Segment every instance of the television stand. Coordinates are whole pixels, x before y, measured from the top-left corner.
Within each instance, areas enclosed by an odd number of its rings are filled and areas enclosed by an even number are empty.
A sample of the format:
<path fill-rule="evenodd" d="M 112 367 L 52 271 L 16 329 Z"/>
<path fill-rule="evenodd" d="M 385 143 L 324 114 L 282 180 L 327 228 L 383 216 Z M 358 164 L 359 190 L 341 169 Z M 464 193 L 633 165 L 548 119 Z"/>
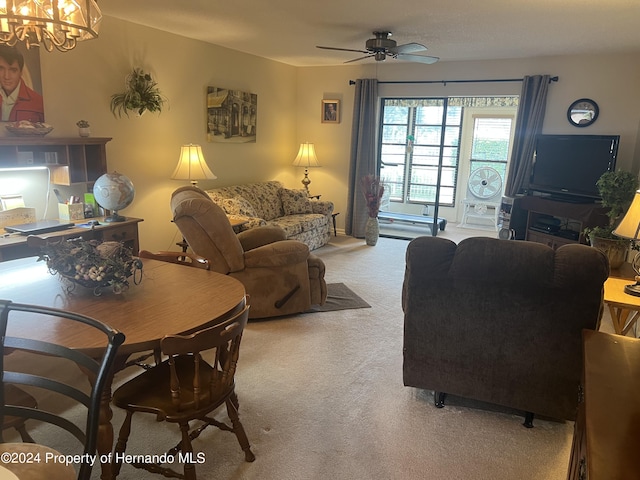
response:
<path fill-rule="evenodd" d="M 551 199 L 547 197 L 533 196 L 527 196 L 519 199 L 518 208 L 527 212 L 527 216 L 524 239 L 547 245 L 554 249 L 566 244 L 575 243 L 588 243 L 582 232 L 586 228 L 607 225 L 609 219 L 606 214 L 609 209 L 597 203 L 591 202 L 575 203 Z M 559 227 L 553 231 L 541 231 L 540 225 L 549 224 L 549 219 L 553 219 L 553 223 Z"/>
<path fill-rule="evenodd" d="M 558 202 L 568 203 L 575 204 L 596 204 L 600 203 L 595 199 L 593 199 L 586 197 L 566 196 L 560 195 L 552 195 L 548 197 L 540 197 L 545 198 Z"/>

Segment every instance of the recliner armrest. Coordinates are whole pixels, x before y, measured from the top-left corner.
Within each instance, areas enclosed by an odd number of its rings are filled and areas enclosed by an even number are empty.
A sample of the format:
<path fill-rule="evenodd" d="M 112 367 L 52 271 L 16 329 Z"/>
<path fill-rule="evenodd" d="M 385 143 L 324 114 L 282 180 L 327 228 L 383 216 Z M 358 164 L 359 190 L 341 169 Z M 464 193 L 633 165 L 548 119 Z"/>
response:
<path fill-rule="evenodd" d="M 309 256 L 309 249 L 307 245 L 296 240 L 286 240 L 276 242 L 253 249 L 244 253 L 245 268 L 255 268 L 262 267 L 267 268 L 284 266 L 302 262 L 306 262 Z"/>
<path fill-rule="evenodd" d="M 237 237 L 241 244 L 245 252 L 252 250 L 261 246 L 273 243 L 279 241 L 287 240 L 286 232 L 280 227 L 269 225 L 250 229 L 239 233 Z"/>

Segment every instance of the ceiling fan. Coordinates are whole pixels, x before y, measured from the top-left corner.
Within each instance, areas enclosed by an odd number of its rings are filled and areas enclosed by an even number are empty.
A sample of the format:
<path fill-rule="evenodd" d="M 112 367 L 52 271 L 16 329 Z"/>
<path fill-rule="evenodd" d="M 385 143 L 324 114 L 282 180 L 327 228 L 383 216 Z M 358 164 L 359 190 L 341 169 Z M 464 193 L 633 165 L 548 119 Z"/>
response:
<path fill-rule="evenodd" d="M 389 38 L 392 34 L 388 31 L 374 31 L 375 38 L 372 38 L 366 41 L 365 50 L 352 49 L 322 46 L 317 46 L 317 48 L 331 50 L 345 51 L 363 53 L 367 55 L 344 62 L 349 63 L 373 57 L 377 61 L 384 61 L 388 57 L 396 59 L 428 64 L 436 63 L 440 58 L 430 56 L 416 55 L 413 53 L 426 51 L 427 47 L 418 43 L 409 43 L 398 46 L 396 41 Z"/>

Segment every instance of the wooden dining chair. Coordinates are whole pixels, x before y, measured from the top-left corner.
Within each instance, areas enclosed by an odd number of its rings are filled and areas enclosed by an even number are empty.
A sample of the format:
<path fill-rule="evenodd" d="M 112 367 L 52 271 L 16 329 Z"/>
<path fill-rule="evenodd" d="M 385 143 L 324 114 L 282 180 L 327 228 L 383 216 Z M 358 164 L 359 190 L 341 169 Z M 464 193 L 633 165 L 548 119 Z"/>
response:
<path fill-rule="evenodd" d="M 209 270 L 209 263 L 207 259 L 189 252 L 163 251 L 155 252 L 151 252 L 147 250 L 141 250 L 138 254 L 139 258 L 153 259 L 202 269 Z M 135 365 L 144 369 L 149 369 L 154 367 L 147 362 L 149 357 L 153 356 L 156 365 L 161 363 L 162 358 L 158 349 L 150 353 L 145 353 L 129 360 L 125 363 L 125 368 Z"/>
<path fill-rule="evenodd" d="M 22 389 L 8 383 L 5 387 L 5 400 L 7 404 L 18 405 L 33 409 L 38 408 L 37 400 L 31 395 Z M 26 429 L 26 419 L 22 417 L 7 416 L 3 419 L 2 430 L 6 430 L 12 428 L 18 432 L 23 442 L 31 443 L 35 443 L 34 439 L 31 436 Z"/>
<path fill-rule="evenodd" d="M 47 455 L 74 454 L 88 458 L 96 452 L 101 400 L 105 384 L 111 374 L 111 370 L 118 348 L 124 341 L 124 334 L 92 318 L 59 309 L 16 303 L 6 300 L 0 300 L 0 366 L 2 373 L 0 379 L 0 424 L 10 417 L 36 420 L 48 423 L 68 432 L 80 442 L 80 448 L 71 451 L 59 452 L 46 445 L 31 443 L 6 443 L 0 433 L 0 458 L 5 454 L 19 458 L 33 458 L 40 454 L 41 462 L 2 462 L 2 466 L 21 479 L 38 480 L 65 480 L 70 479 L 87 480 L 91 477 L 92 464 L 86 461 L 79 464 L 77 473 L 72 465 L 44 460 Z M 71 349 L 47 339 L 47 333 L 64 328 L 93 332 L 96 340 L 95 348 L 88 352 Z M 88 376 L 90 386 L 84 389 L 61 378 L 53 378 L 52 369 L 63 369 L 67 366 L 80 369 Z M 11 393 L 13 385 L 28 386 L 36 395 L 40 394 L 48 400 L 45 406 L 42 401 L 37 409 L 26 405 Z M 83 425 L 77 425 L 71 418 L 76 405 L 84 409 Z M 49 446 L 59 440 L 59 435 L 50 436 Z M 20 355 L 19 361 L 5 356 L 10 352 L 14 356 Z M 60 411 L 58 406 L 61 402 L 69 406 Z"/>
<path fill-rule="evenodd" d="M 202 329 L 190 335 L 172 335 L 164 337 L 161 343 L 162 353 L 168 357 L 163 363 L 133 378 L 118 388 L 113 395 L 113 404 L 127 412 L 115 447 L 116 459 L 125 453 L 132 425 L 132 415 L 137 412 L 145 412 L 155 415 L 156 420 L 178 424 L 182 435 L 179 444 L 169 450 L 169 454 L 175 456 L 179 451 L 186 455 L 183 474 L 158 464 L 132 464 L 135 468 L 140 468 L 169 477 L 196 480 L 196 474 L 192 442 L 209 424 L 224 430 L 233 432 L 245 454 L 245 461 L 250 462 L 256 460 L 238 415 L 239 406 L 234 380 L 243 330 L 247 322 L 249 309 L 247 305 L 242 311 L 214 326 Z M 208 415 L 223 405 L 225 406 L 231 422 L 231 426 L 216 420 Z M 199 427 L 190 431 L 190 423 L 193 419 L 200 421 Z M 116 476 L 120 471 L 121 464 L 115 464 L 114 469 Z M 205 361 L 203 352 L 211 361 Z"/>

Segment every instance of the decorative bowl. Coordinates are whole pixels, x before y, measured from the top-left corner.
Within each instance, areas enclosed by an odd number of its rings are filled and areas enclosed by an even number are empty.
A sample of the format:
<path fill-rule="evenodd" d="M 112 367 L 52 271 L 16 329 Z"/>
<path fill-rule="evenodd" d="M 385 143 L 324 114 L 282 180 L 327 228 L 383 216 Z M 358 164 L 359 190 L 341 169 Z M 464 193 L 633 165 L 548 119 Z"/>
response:
<path fill-rule="evenodd" d="M 13 125 L 5 125 L 6 128 L 11 134 L 19 136 L 45 136 L 53 130 L 53 127 L 17 127 Z"/>
<path fill-rule="evenodd" d="M 57 274 L 69 284 L 68 292 L 72 291 L 78 285 L 93 290 L 94 295 L 101 295 L 104 290 L 111 290 L 118 295 L 128 289 L 130 284 L 129 278 L 133 277 L 133 283 L 137 284 L 141 282 L 142 264 L 140 260 L 132 256 L 131 250 L 120 242 L 110 242 L 86 241 L 81 238 L 45 243 L 41 248 L 40 260 L 46 261 L 51 274 Z"/>

